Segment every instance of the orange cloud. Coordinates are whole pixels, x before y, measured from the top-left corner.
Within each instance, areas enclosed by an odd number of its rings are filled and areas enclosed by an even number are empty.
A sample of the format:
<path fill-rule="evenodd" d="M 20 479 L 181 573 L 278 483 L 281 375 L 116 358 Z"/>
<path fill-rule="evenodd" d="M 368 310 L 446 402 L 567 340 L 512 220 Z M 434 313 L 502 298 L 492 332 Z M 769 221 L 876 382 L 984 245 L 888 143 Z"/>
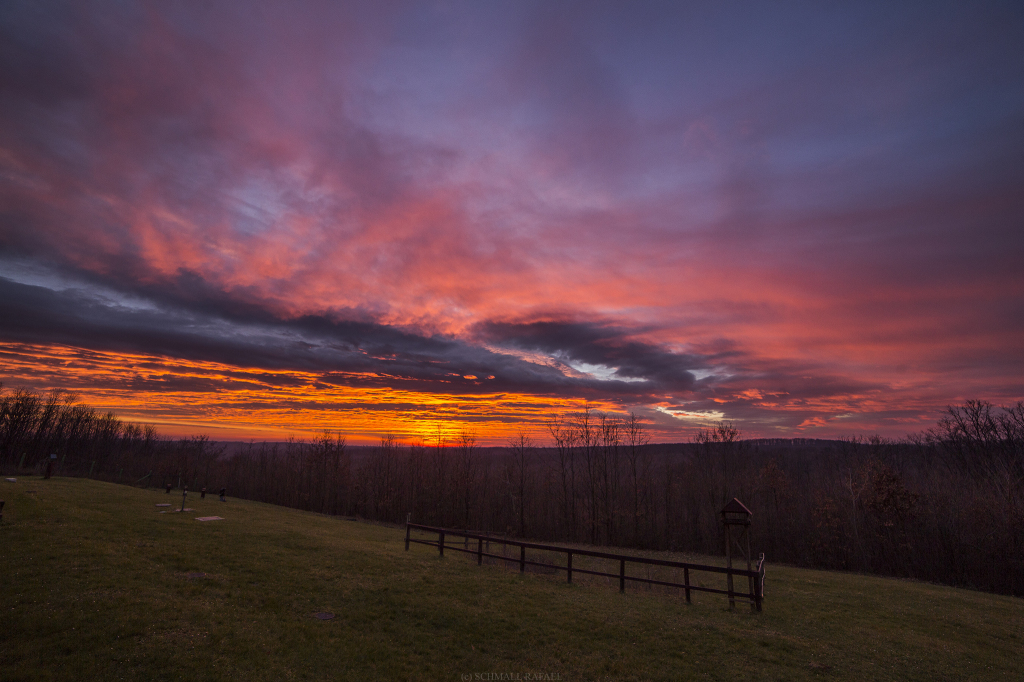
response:
<path fill-rule="evenodd" d="M 86 403 L 100 411 L 113 411 L 123 419 L 154 424 L 163 435 L 180 436 L 205 433 L 214 438 L 230 440 L 308 438 L 326 429 L 344 434 L 354 443 L 370 443 L 388 432 L 410 442 L 429 439 L 440 424 L 445 432 L 473 431 L 483 445 L 500 445 L 523 429 L 538 441 L 547 439 L 546 426 L 556 414 L 581 408 L 581 401 L 548 398 L 532 395 L 501 393 L 470 396 L 378 388 L 353 388 L 323 382 L 321 374 L 232 366 L 221 363 L 185 361 L 149 355 L 100 352 L 61 346 L 0 344 L 0 361 L 7 390 L 21 385 L 42 391 L 58 388 L 74 391 Z M 590 401 L 591 406 L 600 410 L 618 410 L 615 404 Z"/>

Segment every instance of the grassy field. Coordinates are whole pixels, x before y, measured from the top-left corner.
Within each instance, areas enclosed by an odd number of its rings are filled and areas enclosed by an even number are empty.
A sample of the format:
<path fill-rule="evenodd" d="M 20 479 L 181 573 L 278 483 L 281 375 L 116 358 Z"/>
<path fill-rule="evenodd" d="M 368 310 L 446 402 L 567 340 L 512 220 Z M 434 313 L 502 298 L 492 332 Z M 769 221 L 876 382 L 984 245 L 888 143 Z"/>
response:
<path fill-rule="evenodd" d="M 1024 602 L 1018 599 L 911 582 L 768 565 L 765 611 L 757 616 L 744 607 L 730 613 L 724 596 L 698 596 L 690 606 L 676 593 L 637 590 L 624 593 L 600 583 L 566 585 L 563 575 L 525 575 L 497 566 L 480 567 L 458 554 L 440 559 L 432 549 L 418 545 L 404 552 L 404 531 L 232 499 L 225 503 L 190 493 L 186 513 L 159 513 L 158 503 L 180 505 L 182 496 L 86 480 L 22 478 L 13 483 L 0 480 L 0 499 L 7 499 L 0 531 L 0 674 L 1 680 L 335 680 L 469 680 L 528 679 L 583 680 L 1018 680 L 1024 678 Z M 198 523 L 196 516 L 220 515 L 224 520 Z M 332 620 L 317 619 L 319 612 L 335 613 Z"/>

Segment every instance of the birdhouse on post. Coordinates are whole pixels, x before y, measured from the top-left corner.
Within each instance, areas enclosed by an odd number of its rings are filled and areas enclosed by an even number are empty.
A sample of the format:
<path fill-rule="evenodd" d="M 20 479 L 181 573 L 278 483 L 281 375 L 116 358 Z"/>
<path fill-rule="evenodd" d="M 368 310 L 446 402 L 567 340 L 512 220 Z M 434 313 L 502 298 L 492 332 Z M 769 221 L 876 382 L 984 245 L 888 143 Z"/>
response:
<path fill-rule="evenodd" d="M 733 569 L 733 554 L 734 548 L 738 551 L 738 555 L 746 559 L 747 571 L 752 570 L 749 534 L 752 514 L 749 509 L 734 497 L 721 511 L 725 532 L 727 564 L 729 569 Z M 730 609 L 735 609 L 735 597 L 732 572 L 727 574 Z M 750 589 L 749 594 L 754 594 L 753 578 L 749 577 Z M 752 608 L 756 608 L 752 602 Z"/>

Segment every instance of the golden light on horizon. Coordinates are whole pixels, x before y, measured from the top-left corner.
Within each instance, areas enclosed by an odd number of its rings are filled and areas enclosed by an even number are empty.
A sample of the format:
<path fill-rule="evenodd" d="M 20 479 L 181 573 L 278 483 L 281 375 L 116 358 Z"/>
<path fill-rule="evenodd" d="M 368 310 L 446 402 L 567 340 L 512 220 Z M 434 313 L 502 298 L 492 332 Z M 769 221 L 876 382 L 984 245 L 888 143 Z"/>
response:
<path fill-rule="evenodd" d="M 6 390 L 28 385 L 41 392 L 57 388 L 75 392 L 84 403 L 100 412 L 113 411 L 121 419 L 155 425 L 161 435 L 175 437 L 205 434 L 220 440 L 279 440 L 311 437 L 327 429 L 345 436 L 354 444 L 371 443 L 388 433 L 405 442 L 429 441 L 440 429 L 449 439 L 463 431 L 475 434 L 480 445 L 501 445 L 521 429 L 537 441 L 547 441 L 546 426 L 555 415 L 582 408 L 582 401 L 516 393 L 446 394 L 378 387 L 345 386 L 334 383 L 341 375 L 246 367 L 206 361 L 194 361 L 143 354 L 102 352 L 55 345 L 0 344 L 0 354 L 7 372 Z M 609 402 L 589 401 L 592 408 L 613 413 L 620 408 Z M 373 379 L 373 374 L 346 374 L 346 380 Z"/>

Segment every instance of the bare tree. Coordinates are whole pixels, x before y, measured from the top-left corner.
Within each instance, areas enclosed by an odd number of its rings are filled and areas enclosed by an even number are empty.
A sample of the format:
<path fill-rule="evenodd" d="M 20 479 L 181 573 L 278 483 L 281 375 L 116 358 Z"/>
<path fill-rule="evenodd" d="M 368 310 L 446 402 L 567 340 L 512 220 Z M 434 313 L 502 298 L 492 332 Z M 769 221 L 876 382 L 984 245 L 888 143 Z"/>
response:
<path fill-rule="evenodd" d="M 557 453 L 557 457 L 559 488 L 559 497 L 563 527 L 569 540 L 575 541 L 577 537 L 577 507 L 576 462 L 575 453 L 578 436 L 572 425 L 560 416 L 556 416 L 549 424 L 548 428 L 554 442 Z"/>
<path fill-rule="evenodd" d="M 624 434 L 630 481 L 630 489 L 632 500 L 633 542 L 639 546 L 641 542 L 641 504 L 648 499 L 651 461 L 648 448 L 650 437 L 644 432 L 643 423 L 636 413 L 630 412 L 629 416 L 624 425 Z"/>
<path fill-rule="evenodd" d="M 477 495 L 477 482 L 479 466 L 476 455 L 476 434 L 463 428 L 456 437 L 456 466 L 455 471 L 456 479 L 454 490 L 459 501 L 460 517 L 462 528 L 472 528 L 474 505 Z"/>
<path fill-rule="evenodd" d="M 519 537 L 526 537 L 526 526 L 528 499 L 528 480 L 529 460 L 533 447 L 532 439 L 521 429 L 517 435 L 508 439 L 507 446 L 509 457 L 505 470 L 505 479 L 513 514 L 517 522 L 517 530 Z"/>

